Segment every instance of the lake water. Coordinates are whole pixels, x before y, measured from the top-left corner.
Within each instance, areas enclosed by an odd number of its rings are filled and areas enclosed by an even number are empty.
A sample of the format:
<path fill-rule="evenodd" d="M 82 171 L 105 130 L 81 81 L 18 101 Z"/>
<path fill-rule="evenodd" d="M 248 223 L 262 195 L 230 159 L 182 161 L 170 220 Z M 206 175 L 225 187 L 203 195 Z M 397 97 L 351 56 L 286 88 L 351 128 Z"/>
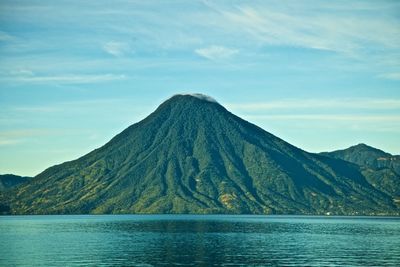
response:
<path fill-rule="evenodd" d="M 134 215 L 82 216 L 0 216 L 0 266 L 160 266 L 272 266 L 400 266 L 400 218 L 366 217 L 262 216 L 190 215 Z"/>

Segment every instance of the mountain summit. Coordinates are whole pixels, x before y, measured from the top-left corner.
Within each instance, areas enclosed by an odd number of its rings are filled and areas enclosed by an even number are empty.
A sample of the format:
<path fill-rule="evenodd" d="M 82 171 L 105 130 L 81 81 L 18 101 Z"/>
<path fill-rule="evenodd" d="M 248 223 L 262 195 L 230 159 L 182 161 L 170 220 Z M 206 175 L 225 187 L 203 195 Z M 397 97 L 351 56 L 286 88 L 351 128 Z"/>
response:
<path fill-rule="evenodd" d="M 210 102 L 218 103 L 215 99 L 207 95 L 202 94 L 198 93 L 190 93 L 188 94 L 177 94 L 179 95 L 196 97 L 196 98 Z"/>
<path fill-rule="evenodd" d="M 212 98 L 197 94 L 173 95 L 145 119 L 127 128 L 103 146 L 76 160 L 51 167 L 26 183 L 12 190 L 0 194 L 3 213 L 22 214 L 127 213 L 221 213 L 282 214 L 399 214 L 398 202 L 389 193 L 380 191 L 367 181 L 357 165 L 327 156 L 309 153 L 297 148 L 256 126 L 232 114 Z"/>

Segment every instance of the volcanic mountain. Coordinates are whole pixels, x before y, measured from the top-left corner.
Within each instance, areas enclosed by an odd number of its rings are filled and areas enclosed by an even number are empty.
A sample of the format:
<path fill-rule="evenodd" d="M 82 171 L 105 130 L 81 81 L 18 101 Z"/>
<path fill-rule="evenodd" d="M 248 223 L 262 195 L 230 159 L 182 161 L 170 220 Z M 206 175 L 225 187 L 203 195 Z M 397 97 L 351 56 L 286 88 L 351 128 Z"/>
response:
<path fill-rule="evenodd" d="M 399 204 L 393 194 L 381 190 L 370 183 L 363 174 L 358 165 L 326 155 L 308 153 L 232 114 L 210 97 L 199 95 L 176 95 L 163 103 L 145 119 L 129 127 L 103 146 L 76 160 L 51 167 L 24 184 L 0 194 L 1 212 L 9 214 L 74 214 L 91 213 L 95 214 L 126 213 L 207 213 L 284 214 L 400 214 Z"/>

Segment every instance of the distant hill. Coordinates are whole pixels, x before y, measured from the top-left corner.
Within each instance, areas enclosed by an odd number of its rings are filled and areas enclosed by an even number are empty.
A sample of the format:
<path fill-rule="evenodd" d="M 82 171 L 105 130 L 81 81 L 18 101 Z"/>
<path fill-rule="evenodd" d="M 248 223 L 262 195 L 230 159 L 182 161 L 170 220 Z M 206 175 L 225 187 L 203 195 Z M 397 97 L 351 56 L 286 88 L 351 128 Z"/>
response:
<path fill-rule="evenodd" d="M 29 181 L 30 177 L 25 177 L 9 174 L 3 174 L 5 175 L 0 175 L 0 191 L 3 191 L 14 187 L 18 185 L 26 182 Z"/>
<path fill-rule="evenodd" d="M 103 146 L 78 159 L 49 168 L 27 183 L 9 191 L 0 193 L 0 201 L 4 213 L 17 214 L 65 214 L 161 213 L 222 213 L 245 214 L 322 214 L 355 215 L 400 215 L 400 206 L 392 192 L 372 184 L 372 178 L 364 175 L 367 169 L 329 154 L 321 155 L 306 152 L 232 114 L 210 97 L 199 95 L 176 95 L 161 104 L 156 111 L 143 120 L 129 127 Z"/>
<path fill-rule="evenodd" d="M 347 148 L 347 149 L 330 152 L 320 153 L 322 154 L 331 157 L 348 161 L 358 165 L 362 173 L 366 178 L 368 182 L 372 184 L 376 188 L 390 195 L 398 201 L 400 201 L 400 156 L 392 155 L 383 151 L 364 144 L 360 144 Z"/>
<path fill-rule="evenodd" d="M 359 145 L 352 146 L 346 149 L 333 151 L 334 152 L 325 152 L 321 153 L 321 154 L 340 159 L 345 160 L 357 164 L 361 166 L 367 166 L 376 169 L 387 168 L 391 168 L 400 174 L 400 156 L 394 156 L 381 150 L 375 148 L 364 144 L 357 144 Z"/>

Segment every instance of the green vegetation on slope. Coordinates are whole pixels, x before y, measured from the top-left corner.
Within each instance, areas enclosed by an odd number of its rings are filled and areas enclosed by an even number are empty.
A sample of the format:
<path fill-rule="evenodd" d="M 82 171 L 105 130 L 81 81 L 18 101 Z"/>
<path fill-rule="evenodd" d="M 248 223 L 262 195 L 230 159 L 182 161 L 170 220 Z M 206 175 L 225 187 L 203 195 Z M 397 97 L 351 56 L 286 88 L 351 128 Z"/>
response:
<path fill-rule="evenodd" d="M 127 128 L 102 147 L 76 160 L 51 167 L 34 178 L 31 182 L 0 195 L 0 202 L 4 205 L 3 213 L 24 214 L 123 213 L 232 213 L 279 214 L 400 214 L 399 204 L 388 194 L 369 184 L 357 165 L 327 156 L 308 153 L 289 144 L 264 130 L 237 117 L 217 103 L 189 95 L 177 95 L 162 104 L 157 110 L 142 121 Z"/>
<path fill-rule="evenodd" d="M 395 156 L 364 144 L 358 144 L 360 145 L 353 146 L 343 150 L 339 150 L 325 153 L 320 153 L 333 158 L 341 159 L 358 165 L 362 174 L 371 185 L 377 189 L 389 195 L 398 203 L 400 202 L 400 156 Z"/>
<path fill-rule="evenodd" d="M 31 177 L 24 177 L 16 175 L 10 174 L 3 174 L 5 175 L 0 175 L 0 192 L 8 190 L 10 190 L 21 184 L 29 181 Z M 0 214 L 5 213 L 9 213 L 10 211 L 9 206 L 4 204 L 5 201 L 0 201 Z"/>
<path fill-rule="evenodd" d="M 9 189 L 26 182 L 29 181 L 30 177 L 24 177 L 16 175 L 10 174 L 3 174 L 5 175 L 0 175 L 0 191 L 4 191 Z"/>

